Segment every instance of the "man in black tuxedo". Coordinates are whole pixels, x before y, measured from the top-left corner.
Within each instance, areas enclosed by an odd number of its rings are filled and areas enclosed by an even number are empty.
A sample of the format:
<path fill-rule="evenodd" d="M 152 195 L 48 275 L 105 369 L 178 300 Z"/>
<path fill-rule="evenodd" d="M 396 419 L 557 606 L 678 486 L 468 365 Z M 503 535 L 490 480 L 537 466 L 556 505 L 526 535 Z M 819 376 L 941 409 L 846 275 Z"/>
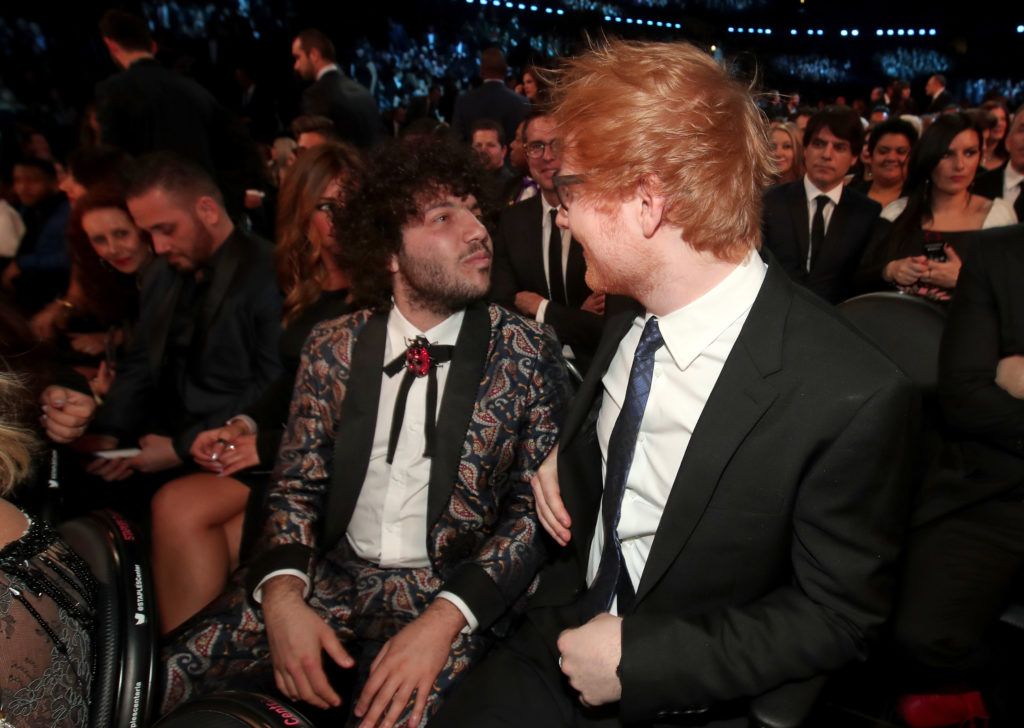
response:
<path fill-rule="evenodd" d="M 128 206 L 137 225 L 150 234 L 158 257 L 144 273 L 138 323 L 127 355 L 119 362 L 113 386 L 91 425 L 95 450 L 138 446 L 142 452 L 134 457 L 95 461 L 90 470 L 106 480 L 120 480 L 137 472 L 150 473 L 169 470 L 191 460 L 190 449 L 196 434 L 216 426 L 253 403 L 281 371 L 278 356 L 281 310 L 270 244 L 240 231 L 226 214 L 220 192 L 210 177 L 199 167 L 175 155 L 160 153 L 144 157 L 127 193 Z"/>
<path fill-rule="evenodd" d="M 303 115 L 323 116 L 332 120 L 336 132 L 342 140 L 352 143 L 361 148 L 368 148 L 381 137 L 382 127 L 378 106 L 370 91 L 354 80 L 345 75 L 336 62 L 336 52 L 332 41 L 317 29 L 307 29 L 298 34 L 291 45 L 295 72 L 303 79 L 314 83 L 303 92 L 301 106 Z"/>
<path fill-rule="evenodd" d="M 1013 595 L 1024 563 L 1024 286 L 1024 226 L 1017 225 L 980 232 L 963 261 L 942 342 L 939 372 L 939 398 L 948 434 L 939 466 L 930 472 L 914 509 L 900 602 L 894 621 L 895 638 L 918 668 L 918 694 L 905 696 L 899 707 L 910 725 L 921 724 L 916 718 L 922 714 L 948 717 L 942 723 L 967 723 L 973 718 L 992 719 L 994 725 L 1022 725 L 1021 708 L 1014 692 L 1001 695 L 984 673 L 993 665 L 991 630 Z M 999 681 L 1006 682 L 1005 670 L 997 669 Z"/>
<path fill-rule="evenodd" d="M 155 151 L 169 151 L 193 160 L 214 175 L 232 213 L 241 213 L 245 189 L 260 187 L 263 173 L 261 160 L 255 146 L 238 119 L 234 117 L 205 89 L 194 81 L 165 68 L 155 58 L 156 46 L 143 19 L 119 10 L 110 10 L 101 18 L 100 29 L 104 43 L 115 63 L 124 70 L 98 84 L 96 88 L 97 117 L 102 142 L 136 156 Z"/>
<path fill-rule="evenodd" d="M 948 108 L 957 104 L 952 96 L 946 89 L 946 77 L 940 74 L 934 74 L 926 81 L 925 92 L 929 99 L 925 113 L 930 114 L 939 114 L 943 112 Z"/>
<path fill-rule="evenodd" d="M 1019 221 L 1024 220 L 1024 194 L 1021 187 L 1024 182 L 1024 105 L 1015 113 L 1005 139 L 1005 144 L 1009 159 L 1002 167 L 987 172 L 977 178 L 973 189 L 975 193 L 994 199 L 1000 197 L 1013 206 Z"/>
<path fill-rule="evenodd" d="M 759 257 L 761 187 L 769 180 L 770 162 L 761 116 L 746 87 L 693 45 L 615 41 L 569 61 L 555 90 L 555 115 L 567 141 L 557 182 L 562 204 L 560 217 L 587 251 L 587 279 L 593 289 L 632 296 L 646 309 L 612 319 L 561 431 L 557 457 L 549 457 L 534 483 L 541 523 L 564 547 L 544 573 L 523 627 L 473 673 L 436 717 L 431 727 L 490 726 L 746 725 L 746 701 L 788 683 L 831 671 L 861 657 L 887 616 L 909 495 L 903 466 L 917 403 L 912 386 L 893 364 L 817 299 L 792 283 L 771 256 Z"/>
<path fill-rule="evenodd" d="M 604 306 L 604 294 L 592 292 L 585 279 L 586 264 L 582 248 L 569 232 L 554 223 L 559 202 L 553 179 L 561 164 L 561 141 L 557 134 L 555 119 L 549 115 L 538 113 L 528 118 L 524 131 L 526 157 L 531 176 L 539 185 L 541 193 L 509 208 L 502 214 L 495 238 L 495 256 L 492 276 L 491 299 L 514 311 L 552 325 L 562 344 L 569 348 L 565 353 L 583 372 L 588 365 L 600 336 Z"/>
<path fill-rule="evenodd" d="M 765 245 L 773 254 L 781 267 L 791 278 L 831 303 L 838 303 L 853 294 L 853 279 L 881 209 L 880 205 L 863 194 L 844 186 L 844 179 L 863 145 L 863 130 L 857 113 L 842 107 L 831 107 L 816 114 L 810 119 L 804 134 L 806 173 L 803 179 L 771 188 L 764 195 L 763 232 Z"/>
<path fill-rule="evenodd" d="M 475 121 L 482 118 L 493 119 L 503 126 L 505 139 L 512 139 L 518 125 L 528 113 L 530 106 L 527 100 L 505 86 L 505 77 L 508 69 L 504 56 L 498 48 L 489 48 L 481 51 L 479 72 L 482 82 L 481 87 L 464 92 L 456 100 L 453 113 L 453 127 L 457 135 L 464 141 L 470 141 L 471 128 Z"/>

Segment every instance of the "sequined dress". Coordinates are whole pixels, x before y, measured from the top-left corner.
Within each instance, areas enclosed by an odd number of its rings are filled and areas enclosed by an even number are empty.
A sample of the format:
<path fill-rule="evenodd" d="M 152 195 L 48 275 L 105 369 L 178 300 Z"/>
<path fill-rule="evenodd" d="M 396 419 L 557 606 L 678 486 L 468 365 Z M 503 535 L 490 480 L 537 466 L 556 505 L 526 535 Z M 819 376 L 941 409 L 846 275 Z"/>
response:
<path fill-rule="evenodd" d="M 0 728 L 80 727 L 88 725 L 93 671 L 92 637 L 94 620 L 96 583 L 85 562 L 67 546 L 53 530 L 42 522 L 30 519 L 28 529 L 22 537 L 6 545 L 0 552 Z"/>

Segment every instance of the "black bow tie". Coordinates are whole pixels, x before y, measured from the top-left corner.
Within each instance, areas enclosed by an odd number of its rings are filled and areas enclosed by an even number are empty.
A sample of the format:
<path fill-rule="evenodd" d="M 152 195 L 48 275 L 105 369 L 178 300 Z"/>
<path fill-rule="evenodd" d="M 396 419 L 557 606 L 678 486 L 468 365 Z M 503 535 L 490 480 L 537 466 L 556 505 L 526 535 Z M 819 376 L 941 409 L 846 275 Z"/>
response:
<path fill-rule="evenodd" d="M 404 368 L 405 372 L 396 400 L 388 443 L 387 460 L 388 464 L 392 464 L 402 426 L 408 393 L 415 378 L 428 376 L 425 427 L 425 457 L 432 457 L 434 453 L 437 398 L 437 366 L 450 361 L 454 347 L 450 345 L 430 344 L 425 337 L 419 336 L 409 343 L 405 352 L 383 367 L 387 377 L 392 377 Z"/>

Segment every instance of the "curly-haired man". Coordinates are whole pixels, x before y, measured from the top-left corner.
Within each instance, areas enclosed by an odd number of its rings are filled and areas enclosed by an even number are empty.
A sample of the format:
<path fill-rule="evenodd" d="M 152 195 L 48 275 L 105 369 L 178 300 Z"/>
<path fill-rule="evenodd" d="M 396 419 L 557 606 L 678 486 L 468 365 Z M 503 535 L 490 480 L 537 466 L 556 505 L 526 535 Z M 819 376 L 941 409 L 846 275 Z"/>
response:
<path fill-rule="evenodd" d="M 358 696 L 350 723 L 416 726 L 435 711 L 440 699 L 479 657 L 520 605 L 544 557 L 529 479 L 556 441 L 568 382 L 558 344 L 550 330 L 482 300 L 489 286 L 492 246 L 475 201 L 480 189 L 478 163 L 465 151 L 437 143 L 388 147 L 376 152 L 368 167 L 376 171 L 335 221 L 344 242 L 343 261 L 358 296 L 375 307 L 319 325 L 306 341 L 278 463 L 259 555 L 217 602 L 173 636 L 167 652 L 165 710 L 200 692 L 272 682 L 287 696 L 324 708 L 341 703 L 322 668 L 322 652 L 343 668 L 356 668 Z"/>

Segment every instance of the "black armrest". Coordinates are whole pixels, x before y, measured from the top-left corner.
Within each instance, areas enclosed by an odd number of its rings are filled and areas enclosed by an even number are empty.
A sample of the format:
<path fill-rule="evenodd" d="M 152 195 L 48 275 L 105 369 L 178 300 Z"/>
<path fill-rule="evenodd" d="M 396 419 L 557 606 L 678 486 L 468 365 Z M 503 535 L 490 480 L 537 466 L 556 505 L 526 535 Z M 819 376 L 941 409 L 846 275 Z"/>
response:
<path fill-rule="evenodd" d="M 804 681 L 787 683 L 757 697 L 750 702 L 749 716 L 751 728 L 799 728 L 810 714 L 827 680 L 827 676 L 821 675 Z"/>

